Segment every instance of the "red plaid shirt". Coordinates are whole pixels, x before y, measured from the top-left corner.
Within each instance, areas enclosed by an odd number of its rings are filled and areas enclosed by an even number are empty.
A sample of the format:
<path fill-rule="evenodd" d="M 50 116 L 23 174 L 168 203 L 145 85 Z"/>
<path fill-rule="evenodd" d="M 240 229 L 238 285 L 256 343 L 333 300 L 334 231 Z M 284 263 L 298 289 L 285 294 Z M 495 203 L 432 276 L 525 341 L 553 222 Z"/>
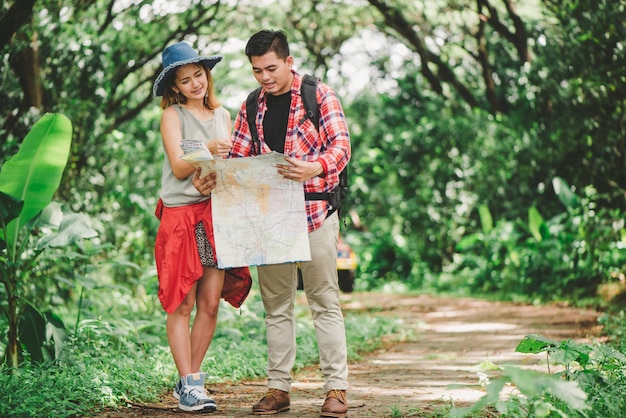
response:
<path fill-rule="evenodd" d="M 341 105 L 334 91 L 324 83 L 319 81 L 316 94 L 320 112 L 319 133 L 316 129 L 314 123 L 307 118 L 300 91 L 303 77 L 293 70 L 294 78 L 291 88 L 291 102 L 284 151 L 285 155 L 305 161 L 319 161 L 322 165 L 324 173 L 305 182 L 304 187 L 305 192 L 323 193 L 332 191 L 339 182 L 339 174 L 348 163 L 351 153 L 349 133 L 345 116 Z M 244 157 L 254 155 L 255 153 L 247 120 L 245 101 L 239 111 L 234 124 L 233 145 L 229 157 Z M 309 233 L 321 226 L 327 215 L 328 203 L 322 200 L 305 201 Z M 266 109 L 266 93 L 263 89 L 259 96 L 258 108 L 256 122 L 259 140 L 261 144 L 261 153 L 272 152 L 264 140 L 262 119 Z"/>

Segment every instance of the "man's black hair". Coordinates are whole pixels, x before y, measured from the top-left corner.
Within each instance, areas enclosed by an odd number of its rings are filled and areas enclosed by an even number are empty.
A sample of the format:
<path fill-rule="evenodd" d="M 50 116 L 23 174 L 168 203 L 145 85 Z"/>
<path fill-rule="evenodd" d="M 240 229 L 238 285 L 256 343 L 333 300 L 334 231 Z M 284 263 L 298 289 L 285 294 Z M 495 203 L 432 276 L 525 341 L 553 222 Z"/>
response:
<path fill-rule="evenodd" d="M 281 59 L 285 59 L 290 55 L 288 42 L 286 33 L 281 30 L 269 30 L 265 29 L 258 32 L 251 36 L 246 45 L 245 52 L 250 61 L 252 56 L 261 56 L 271 52 L 275 52 L 276 56 Z"/>

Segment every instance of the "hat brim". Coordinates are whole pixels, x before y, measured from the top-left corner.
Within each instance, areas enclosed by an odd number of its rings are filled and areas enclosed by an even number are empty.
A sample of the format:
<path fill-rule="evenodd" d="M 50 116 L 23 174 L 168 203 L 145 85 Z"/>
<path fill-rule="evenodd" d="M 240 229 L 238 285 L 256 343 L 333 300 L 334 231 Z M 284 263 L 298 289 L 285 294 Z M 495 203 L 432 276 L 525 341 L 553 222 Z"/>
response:
<path fill-rule="evenodd" d="M 165 83 L 172 72 L 185 65 L 197 63 L 206 63 L 210 71 L 219 62 L 222 60 L 222 56 L 215 55 L 210 57 L 206 57 L 200 56 L 191 58 L 187 60 L 179 61 L 171 64 L 162 70 L 155 82 L 153 88 L 153 95 L 156 97 L 162 96 L 165 89 Z"/>

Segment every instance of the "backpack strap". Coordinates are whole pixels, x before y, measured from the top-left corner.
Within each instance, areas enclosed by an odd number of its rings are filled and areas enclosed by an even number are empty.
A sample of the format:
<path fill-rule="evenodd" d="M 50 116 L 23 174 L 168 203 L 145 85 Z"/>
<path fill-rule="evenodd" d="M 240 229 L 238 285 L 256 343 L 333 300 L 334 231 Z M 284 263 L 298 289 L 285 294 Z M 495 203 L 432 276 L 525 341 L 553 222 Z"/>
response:
<path fill-rule="evenodd" d="M 256 126 L 256 116 L 258 108 L 258 100 L 261 90 L 261 86 L 255 90 L 251 92 L 248 96 L 246 100 L 246 107 L 247 121 L 252 139 L 253 145 L 253 151 L 255 155 L 261 155 L 261 147 Z"/>
<path fill-rule="evenodd" d="M 319 107 L 317 103 L 317 86 L 320 78 L 310 75 L 304 75 L 301 87 L 301 94 L 306 114 L 305 118 L 301 122 L 309 118 L 313 123 L 319 132 Z M 347 189 L 347 166 L 339 175 L 339 185 L 331 192 L 309 192 L 305 193 L 305 200 L 326 200 L 331 204 L 332 208 L 327 215 L 330 216 L 340 205 L 344 194 Z M 344 193 L 339 195 L 340 191 Z"/>
<path fill-rule="evenodd" d="M 306 114 L 305 118 L 300 122 L 304 122 L 304 120 L 309 119 L 313 122 L 317 130 L 319 130 L 319 107 L 317 103 L 317 86 L 320 78 L 307 74 L 303 76 L 303 81 L 301 85 L 301 94 L 304 107 Z"/>
<path fill-rule="evenodd" d="M 317 85 L 319 81 L 319 78 L 305 73 L 301 87 L 301 94 L 306 116 L 302 119 L 301 123 L 308 119 L 310 119 L 314 124 L 317 130 L 319 131 L 319 107 L 317 103 Z M 330 196 L 330 193 L 324 192 L 309 192 L 305 194 L 305 200 L 329 200 Z"/>

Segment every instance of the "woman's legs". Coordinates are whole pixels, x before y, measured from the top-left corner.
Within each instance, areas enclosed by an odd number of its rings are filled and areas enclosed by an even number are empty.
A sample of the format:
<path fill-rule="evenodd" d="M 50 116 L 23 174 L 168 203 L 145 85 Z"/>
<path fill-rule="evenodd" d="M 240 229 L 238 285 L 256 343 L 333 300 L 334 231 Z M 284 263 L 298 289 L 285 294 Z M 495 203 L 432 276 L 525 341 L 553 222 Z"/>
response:
<path fill-rule="evenodd" d="M 167 336 L 171 352 L 180 376 L 185 376 L 199 370 L 192 368 L 191 355 L 192 350 L 189 329 L 191 313 L 196 301 L 196 292 L 197 284 L 194 284 L 181 304 L 172 314 L 168 314 L 166 324 L 166 328 Z"/>
<path fill-rule="evenodd" d="M 174 396 L 179 399 L 179 408 L 185 411 L 203 411 L 214 412 L 217 404 L 206 394 L 204 387 L 206 373 L 201 372 L 201 364 L 213 337 L 217 321 L 217 316 L 223 283 L 224 271 L 211 268 L 205 268 L 201 279 L 193 285 L 183 302 L 176 311 L 168 316 L 166 325 L 169 344 L 175 363 L 181 378 L 174 391 Z M 190 317 L 195 304 L 196 312 L 194 322 L 190 332 Z"/>
<path fill-rule="evenodd" d="M 180 376 L 184 376 L 201 371 L 201 364 L 207 351 L 215 331 L 225 271 L 212 268 L 205 268 L 203 276 L 190 290 L 184 300 L 174 313 L 168 315 L 166 324 L 167 334 L 170 349 Z M 191 332 L 189 330 L 191 314 L 195 304 L 196 312 Z"/>
<path fill-rule="evenodd" d="M 218 316 L 218 312 L 222 290 L 224 282 L 224 270 L 220 270 L 213 268 L 205 268 L 203 276 L 197 283 L 196 294 L 196 313 L 191 332 L 190 343 L 190 365 L 193 372 L 200 371 L 202 362 L 214 335 Z"/>

